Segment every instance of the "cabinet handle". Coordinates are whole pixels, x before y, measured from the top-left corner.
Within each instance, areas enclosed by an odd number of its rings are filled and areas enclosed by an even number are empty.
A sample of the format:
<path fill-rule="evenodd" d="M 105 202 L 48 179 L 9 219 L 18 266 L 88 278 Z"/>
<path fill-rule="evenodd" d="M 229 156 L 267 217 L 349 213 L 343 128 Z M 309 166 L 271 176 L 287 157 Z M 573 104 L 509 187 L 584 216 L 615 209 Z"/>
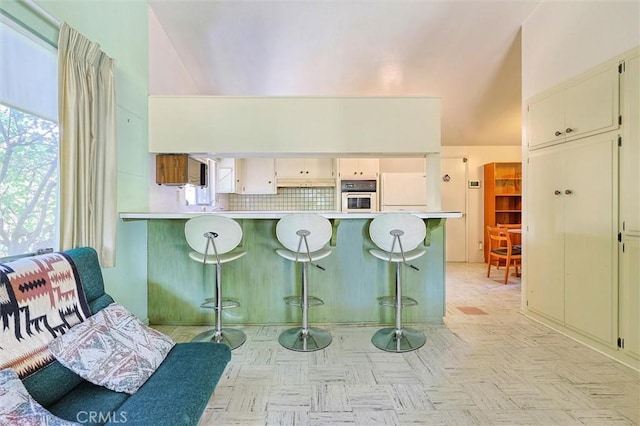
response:
<path fill-rule="evenodd" d="M 305 172 L 301 170 L 300 173 L 301 174 L 303 174 Z"/>
<path fill-rule="evenodd" d="M 568 133 L 570 133 L 574 130 L 571 128 L 566 128 L 565 132 Z"/>
<path fill-rule="evenodd" d="M 309 171 L 304 172 L 307 174 L 309 174 Z"/>
<path fill-rule="evenodd" d="M 557 190 L 555 190 L 554 193 L 554 195 L 560 195 L 561 193 L 561 191 Z"/>
<path fill-rule="evenodd" d="M 558 131 L 556 131 L 555 134 L 556 138 L 557 136 L 561 136 L 562 134 L 562 132 Z"/>
<path fill-rule="evenodd" d="M 565 189 L 565 194 L 570 195 L 572 194 L 572 190 L 567 189 L 566 191 Z"/>
<path fill-rule="evenodd" d="M 357 171 L 352 174 L 357 175 Z"/>
<path fill-rule="evenodd" d="M 364 174 L 362 173 L 364 172 L 360 172 L 360 175 Z"/>

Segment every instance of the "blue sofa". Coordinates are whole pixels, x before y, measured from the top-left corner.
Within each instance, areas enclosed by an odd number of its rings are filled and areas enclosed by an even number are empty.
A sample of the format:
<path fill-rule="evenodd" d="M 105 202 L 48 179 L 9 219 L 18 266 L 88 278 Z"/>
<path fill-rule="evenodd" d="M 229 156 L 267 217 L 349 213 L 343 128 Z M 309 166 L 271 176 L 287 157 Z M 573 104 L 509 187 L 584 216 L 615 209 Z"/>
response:
<path fill-rule="evenodd" d="M 176 343 L 160 366 L 138 391 L 132 395 L 112 391 L 86 381 L 56 361 L 45 366 L 23 379 L 23 383 L 33 398 L 55 415 L 66 420 L 87 424 L 166 425 L 197 425 L 200 418 L 231 356 L 230 348 L 222 343 Z M 79 248 L 63 252 L 74 260 L 92 315 L 114 301 L 104 290 L 103 279 L 96 252 L 90 248 Z"/>

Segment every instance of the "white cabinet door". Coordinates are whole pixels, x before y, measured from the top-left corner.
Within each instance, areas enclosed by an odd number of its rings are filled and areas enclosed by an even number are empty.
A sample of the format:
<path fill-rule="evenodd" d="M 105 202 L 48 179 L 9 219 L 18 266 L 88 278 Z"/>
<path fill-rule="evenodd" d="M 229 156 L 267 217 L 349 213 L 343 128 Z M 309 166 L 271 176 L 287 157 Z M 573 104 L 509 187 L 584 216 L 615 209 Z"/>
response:
<path fill-rule="evenodd" d="M 245 194 L 276 194 L 275 177 L 275 162 L 273 158 L 245 158 L 241 160 L 242 162 L 240 184 L 240 193 Z"/>
<path fill-rule="evenodd" d="M 565 97 L 565 125 L 564 132 L 568 140 L 572 138 L 584 137 L 593 134 L 604 132 L 618 128 L 619 74 L 617 68 L 609 66 L 593 75 L 573 85 L 566 90 Z"/>
<path fill-rule="evenodd" d="M 300 178 L 304 177 L 305 163 L 305 158 L 279 158 L 275 160 L 275 165 L 278 178 Z"/>
<path fill-rule="evenodd" d="M 640 359 L 640 250 L 640 237 L 634 237 L 623 238 L 623 246 L 621 249 L 620 275 L 621 281 L 619 299 L 620 303 L 619 316 L 620 314 L 619 335 L 624 341 L 623 351 L 635 359 Z"/>
<path fill-rule="evenodd" d="M 334 158 L 305 158 L 305 170 L 309 172 L 309 177 L 312 178 L 325 179 L 329 179 L 334 177 Z"/>
<path fill-rule="evenodd" d="M 617 210 L 614 188 L 617 192 L 617 137 L 617 132 L 598 135 L 570 143 L 568 149 L 564 151 L 564 168 L 565 177 L 562 189 L 565 215 L 564 234 L 565 321 L 566 325 L 614 347 L 617 337 L 617 320 L 614 316 L 616 303 L 615 296 L 617 281 L 615 270 L 617 255 Z"/>
<path fill-rule="evenodd" d="M 565 128 L 564 105 L 564 92 L 557 92 L 529 104 L 528 107 L 528 116 L 527 137 L 529 148 L 531 149 L 537 146 L 564 140 L 564 132 L 560 130 Z"/>
<path fill-rule="evenodd" d="M 531 152 L 527 169 L 528 179 L 526 206 L 528 214 L 527 219 L 527 244 L 525 248 L 526 263 L 523 270 L 526 275 L 528 309 L 562 323 L 564 322 L 564 245 L 563 241 L 564 219 L 562 192 L 562 186 L 563 146 Z"/>
<path fill-rule="evenodd" d="M 379 170 L 379 158 L 341 158 L 339 161 L 339 171 L 341 179 L 365 179 L 363 178 L 373 179 L 377 178 Z"/>
<path fill-rule="evenodd" d="M 239 168 L 238 164 L 239 160 L 232 158 L 225 158 L 217 160 L 216 171 L 216 193 L 235 193 L 237 180 L 239 179 L 238 174 Z"/>
<path fill-rule="evenodd" d="M 640 58 L 636 57 L 625 62 L 623 105 L 624 112 L 622 145 L 620 155 L 621 160 L 620 183 L 621 223 L 623 227 L 622 232 L 640 236 L 640 105 Z"/>

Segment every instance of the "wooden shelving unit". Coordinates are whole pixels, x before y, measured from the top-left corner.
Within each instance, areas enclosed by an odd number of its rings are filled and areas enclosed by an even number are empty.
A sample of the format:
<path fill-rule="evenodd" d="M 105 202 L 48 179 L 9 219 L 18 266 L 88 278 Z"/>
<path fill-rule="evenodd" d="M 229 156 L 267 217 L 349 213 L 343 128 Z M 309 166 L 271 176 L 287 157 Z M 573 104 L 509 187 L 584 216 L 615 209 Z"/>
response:
<path fill-rule="evenodd" d="M 495 226 L 498 224 L 521 224 L 522 198 L 521 194 L 522 182 L 521 162 L 501 162 L 499 163 L 489 163 L 484 165 L 484 251 L 485 263 L 488 258 L 488 236 L 486 232 L 486 226 Z M 514 244 L 519 244 L 521 241 L 514 241 Z"/>

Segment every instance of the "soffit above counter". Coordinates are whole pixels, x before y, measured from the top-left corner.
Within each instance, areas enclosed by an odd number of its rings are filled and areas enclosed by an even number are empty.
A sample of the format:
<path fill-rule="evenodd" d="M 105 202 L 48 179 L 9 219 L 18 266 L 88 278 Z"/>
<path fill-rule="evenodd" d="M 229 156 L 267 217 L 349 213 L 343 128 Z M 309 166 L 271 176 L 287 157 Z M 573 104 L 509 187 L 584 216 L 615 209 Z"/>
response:
<path fill-rule="evenodd" d="M 423 156 L 428 153 L 440 153 L 441 98 L 423 97 L 227 97 L 205 96 L 149 96 L 149 152 L 215 153 L 219 157 L 248 157 L 319 156 L 343 157 L 384 156 Z"/>

